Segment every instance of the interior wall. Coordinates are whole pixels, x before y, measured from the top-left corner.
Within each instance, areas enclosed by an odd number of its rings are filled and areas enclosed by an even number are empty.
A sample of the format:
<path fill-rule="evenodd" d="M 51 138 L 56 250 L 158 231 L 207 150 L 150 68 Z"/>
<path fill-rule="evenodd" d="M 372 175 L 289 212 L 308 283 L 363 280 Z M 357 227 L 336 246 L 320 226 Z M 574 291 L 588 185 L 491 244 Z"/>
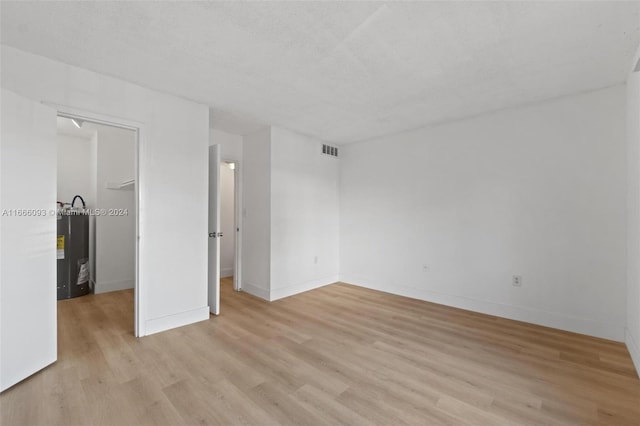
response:
<path fill-rule="evenodd" d="M 88 208 L 94 208 L 95 204 L 94 191 L 91 190 L 92 170 L 91 151 L 91 140 L 88 139 L 58 134 L 56 138 L 58 152 L 57 159 L 57 200 L 66 203 L 71 203 L 75 195 L 81 195 L 85 201 Z M 77 200 L 76 206 L 81 205 Z"/>
<path fill-rule="evenodd" d="M 500 316 L 621 341 L 624 337 L 626 302 L 626 214 L 625 87 L 616 87 L 509 110 L 342 147 L 341 154 L 340 230 L 341 276 L 343 281 L 388 292 Z M 522 287 L 512 286 L 512 275 L 522 275 Z"/>
<path fill-rule="evenodd" d="M 338 201 L 339 159 L 322 154 L 322 141 L 278 127 L 272 127 L 271 136 L 271 276 L 270 299 L 274 300 L 338 281 L 339 265 L 339 206 Z"/>
<path fill-rule="evenodd" d="M 636 370 L 640 373 L 640 72 L 630 73 L 627 83 L 627 122 L 628 200 L 627 225 L 628 229 L 627 252 L 627 301 L 626 340 L 627 346 L 636 366 Z M 636 60 L 640 57 L 639 50 Z"/>
<path fill-rule="evenodd" d="M 47 102 L 138 123 L 142 126 L 139 151 L 140 186 L 139 190 L 140 238 L 139 250 L 140 288 L 142 301 L 140 331 L 142 335 L 149 334 L 209 318 L 209 309 L 207 305 L 207 229 L 209 114 L 207 106 L 151 90 L 126 82 L 1 45 L 1 86 L 38 102 Z M 178 222 L 175 206 L 189 209 L 189 220 Z M 180 243 L 180 251 L 167 245 Z"/>
<path fill-rule="evenodd" d="M 108 182 L 116 183 L 132 180 L 135 176 L 136 132 L 110 126 L 96 125 L 97 131 L 97 190 L 96 208 L 106 211 L 107 215 L 95 216 L 96 276 L 94 292 L 98 293 L 135 288 L 135 229 L 136 217 L 135 194 L 133 188 L 119 190 L 106 188 Z"/>
<path fill-rule="evenodd" d="M 221 145 L 221 159 L 231 161 L 231 160 L 240 161 L 242 160 L 243 137 L 240 135 L 228 133 L 217 129 L 210 129 L 210 145 L 217 144 Z"/>
<path fill-rule="evenodd" d="M 235 255 L 235 193 L 235 171 L 230 169 L 228 164 L 223 162 L 220 167 L 221 204 L 220 209 L 221 214 L 220 219 L 221 231 L 224 235 L 220 240 L 220 277 L 232 277 L 234 273 Z"/>
<path fill-rule="evenodd" d="M 243 206 L 241 214 L 242 218 L 242 290 L 261 298 L 269 300 L 270 296 L 270 265 L 271 261 L 270 246 L 270 234 L 271 174 L 271 131 L 269 127 L 259 131 L 243 136 L 243 162 L 240 169 L 242 184 L 242 200 Z"/>

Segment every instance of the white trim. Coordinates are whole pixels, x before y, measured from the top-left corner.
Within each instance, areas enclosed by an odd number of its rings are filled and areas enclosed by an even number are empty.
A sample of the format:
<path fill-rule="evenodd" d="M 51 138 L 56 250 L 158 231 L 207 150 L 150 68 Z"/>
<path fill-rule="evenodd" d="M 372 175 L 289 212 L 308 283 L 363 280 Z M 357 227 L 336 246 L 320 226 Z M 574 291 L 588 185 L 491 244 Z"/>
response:
<path fill-rule="evenodd" d="M 629 71 L 629 75 L 634 73 L 634 70 L 636 66 L 640 60 L 640 46 L 638 46 L 631 62 L 630 70 Z"/>
<path fill-rule="evenodd" d="M 640 346 L 633 337 L 629 329 L 627 327 L 625 330 L 625 342 L 635 367 L 637 375 L 640 377 Z"/>
<path fill-rule="evenodd" d="M 63 105 L 45 101 L 41 103 L 57 110 L 59 116 L 67 118 L 77 118 L 92 122 L 135 131 L 144 126 L 144 123 L 131 120 L 125 118 L 108 115 L 76 108 L 67 105 Z"/>
<path fill-rule="evenodd" d="M 234 159 L 235 167 L 234 179 L 235 177 L 234 188 L 235 212 L 235 226 L 234 230 L 235 238 L 235 247 L 234 270 L 233 272 L 234 280 L 233 284 L 236 291 L 240 291 L 242 287 L 242 224 L 242 210 L 243 206 L 242 199 L 242 178 L 240 161 Z"/>
<path fill-rule="evenodd" d="M 220 271 L 220 276 L 221 278 L 225 278 L 234 276 L 234 269 L 233 267 L 229 267 L 227 268 L 222 268 Z"/>
<path fill-rule="evenodd" d="M 270 301 L 274 301 L 280 299 L 294 295 L 314 289 L 335 283 L 339 281 L 339 275 L 333 275 L 331 276 L 320 279 L 313 280 L 280 288 L 272 289 L 270 293 Z"/>
<path fill-rule="evenodd" d="M 142 218 L 140 202 L 141 184 L 145 184 L 140 179 L 140 153 L 146 134 L 144 123 L 139 122 L 122 118 L 76 108 L 69 106 L 43 101 L 42 103 L 57 110 L 57 115 L 69 118 L 76 118 L 91 122 L 135 131 L 136 135 L 135 150 L 135 174 L 134 179 L 136 183 L 134 190 L 136 222 L 135 239 L 135 253 L 134 318 L 134 336 L 139 337 L 146 335 L 145 329 L 146 307 L 145 301 L 142 295 L 144 294 L 143 279 L 143 271 L 140 270 L 139 265 L 140 253 L 142 252 L 144 240 L 140 234 Z"/>
<path fill-rule="evenodd" d="M 94 284 L 94 293 L 98 294 L 129 289 L 135 289 L 135 280 L 120 280 L 122 281 L 117 281 L 103 282 Z"/>
<path fill-rule="evenodd" d="M 352 275 L 341 275 L 340 281 L 357 286 L 430 302 L 500 317 L 539 325 L 616 341 L 624 342 L 624 326 L 615 324 L 595 321 L 554 312 L 550 312 L 518 306 L 508 305 L 453 295 L 435 292 L 424 289 L 378 282 Z"/>
<path fill-rule="evenodd" d="M 171 329 L 191 324 L 196 322 L 208 320 L 210 316 L 210 310 L 208 305 L 200 308 L 171 315 L 149 320 L 145 322 L 146 335 L 150 335 Z"/>
<path fill-rule="evenodd" d="M 258 287 L 248 283 L 243 283 L 242 291 L 243 291 L 259 298 L 269 301 L 269 290 L 264 289 L 260 287 Z"/>

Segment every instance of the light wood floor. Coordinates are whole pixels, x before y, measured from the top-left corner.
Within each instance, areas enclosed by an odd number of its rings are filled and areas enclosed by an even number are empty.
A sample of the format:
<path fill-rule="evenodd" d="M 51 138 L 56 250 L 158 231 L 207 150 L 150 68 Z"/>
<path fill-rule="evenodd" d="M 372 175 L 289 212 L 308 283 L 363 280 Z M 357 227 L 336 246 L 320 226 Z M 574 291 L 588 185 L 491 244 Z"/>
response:
<path fill-rule="evenodd" d="M 37 425 L 232 424 L 259 425 L 292 424 L 475 425 L 530 424 L 535 425 L 640 424 L 640 384 L 627 351 L 622 344 L 511 321 L 340 284 L 325 287 L 269 304 L 244 293 L 232 292 L 230 279 L 223 282 L 222 315 L 211 320 L 137 340 L 132 336 L 133 296 L 131 291 L 95 295 L 59 302 L 59 362 L 0 395 L 1 425 Z"/>

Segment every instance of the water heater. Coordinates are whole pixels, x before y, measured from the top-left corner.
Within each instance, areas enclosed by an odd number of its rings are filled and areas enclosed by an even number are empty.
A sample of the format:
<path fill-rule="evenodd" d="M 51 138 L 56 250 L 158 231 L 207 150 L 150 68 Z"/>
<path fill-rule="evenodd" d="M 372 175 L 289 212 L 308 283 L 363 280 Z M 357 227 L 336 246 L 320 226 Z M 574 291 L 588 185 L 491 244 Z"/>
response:
<path fill-rule="evenodd" d="M 84 295 L 90 292 L 89 233 L 89 215 L 82 210 L 71 209 L 60 212 L 57 217 L 57 300 L 66 299 Z"/>

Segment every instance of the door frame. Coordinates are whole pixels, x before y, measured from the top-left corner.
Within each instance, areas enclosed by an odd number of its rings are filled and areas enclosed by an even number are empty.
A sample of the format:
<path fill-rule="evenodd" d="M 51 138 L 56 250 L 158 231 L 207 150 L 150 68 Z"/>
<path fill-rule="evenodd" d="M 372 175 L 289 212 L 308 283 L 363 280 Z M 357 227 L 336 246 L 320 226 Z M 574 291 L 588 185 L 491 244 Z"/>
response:
<path fill-rule="evenodd" d="M 221 144 L 211 144 L 208 147 L 208 229 L 208 246 L 207 250 L 208 272 L 207 284 L 208 286 L 208 296 L 209 310 L 211 314 L 216 316 L 220 314 L 220 252 L 221 248 L 220 239 L 222 235 L 220 231 L 221 195 L 221 184 L 220 180 L 221 162 Z"/>
<path fill-rule="evenodd" d="M 235 163 L 234 176 L 234 234 L 235 244 L 233 280 L 233 287 L 235 291 L 240 291 L 242 287 L 242 260 L 242 207 L 242 190 L 241 167 L 241 161 L 234 159 L 221 159 L 221 164 Z"/>
<path fill-rule="evenodd" d="M 85 121 L 134 131 L 136 135 L 135 142 L 134 157 L 134 168 L 135 166 L 134 177 L 135 183 L 134 188 L 135 210 L 136 217 L 135 224 L 135 268 L 134 301 L 134 333 L 135 337 L 140 337 L 145 335 L 145 320 L 146 306 L 144 296 L 144 288 L 142 278 L 144 271 L 141 270 L 139 263 L 140 254 L 144 246 L 144 239 L 140 232 L 142 220 L 140 205 L 140 188 L 143 183 L 140 178 L 140 148 L 146 134 L 143 123 L 138 122 L 126 119 L 88 111 L 68 106 L 43 102 L 46 105 L 55 109 L 58 116 L 66 118 L 74 118 Z"/>

